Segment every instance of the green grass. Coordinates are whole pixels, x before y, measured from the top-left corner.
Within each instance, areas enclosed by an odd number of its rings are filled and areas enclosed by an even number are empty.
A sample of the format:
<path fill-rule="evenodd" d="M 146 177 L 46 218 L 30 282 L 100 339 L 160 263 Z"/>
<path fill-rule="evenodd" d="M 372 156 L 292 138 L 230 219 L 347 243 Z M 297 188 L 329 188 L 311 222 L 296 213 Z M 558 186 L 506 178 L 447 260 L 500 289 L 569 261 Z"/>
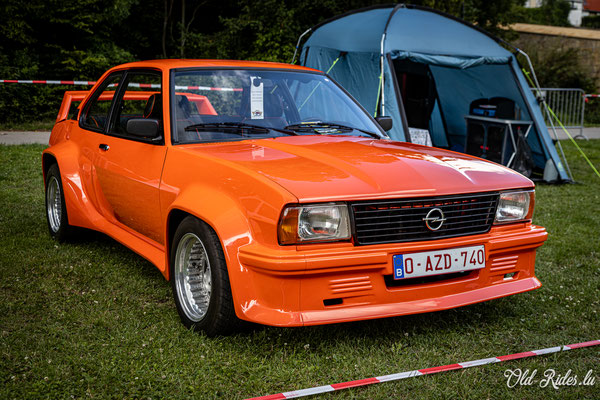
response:
<path fill-rule="evenodd" d="M 0 123 L 0 131 L 45 131 L 50 132 L 56 122 L 55 120 L 49 120 L 45 121 L 39 121 L 17 122 L 10 122 Z"/>
<path fill-rule="evenodd" d="M 536 291 L 449 311 L 372 321 L 305 328 L 266 328 L 215 340 L 185 330 L 178 319 L 168 284 L 151 264 L 102 234 L 86 233 L 71 243 L 59 245 L 48 237 L 44 211 L 40 154 L 42 145 L 0 147 L 0 363 L 0 398 L 243 398 L 548 347 L 600 338 L 600 215 L 600 181 L 569 144 L 564 143 L 578 185 L 538 185 L 535 222 L 545 226 L 550 233 L 549 241 L 538 251 L 537 274 L 544 286 Z M 570 369 L 581 378 L 592 368 L 598 377 L 600 348 L 595 347 L 376 385 L 326 394 L 324 398 L 342 399 L 375 398 L 480 398 L 599 398 L 600 377 L 594 386 L 541 388 L 537 385 L 507 388 L 505 369 L 538 369 L 537 381 L 548 367 L 563 375 Z M 596 165 L 600 165 L 600 141 L 578 141 Z"/>

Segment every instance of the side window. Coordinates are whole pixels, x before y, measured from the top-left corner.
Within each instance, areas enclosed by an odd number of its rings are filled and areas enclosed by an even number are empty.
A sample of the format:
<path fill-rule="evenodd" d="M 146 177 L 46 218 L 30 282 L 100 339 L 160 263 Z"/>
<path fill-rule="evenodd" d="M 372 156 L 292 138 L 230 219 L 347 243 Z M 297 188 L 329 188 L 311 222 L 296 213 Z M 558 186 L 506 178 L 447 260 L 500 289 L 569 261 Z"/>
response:
<path fill-rule="evenodd" d="M 84 128 L 103 131 L 107 123 L 109 111 L 115 94 L 122 76 L 122 72 L 118 72 L 111 75 L 104 81 L 102 85 L 97 91 L 89 106 L 87 106 L 81 119 L 81 123 Z"/>
<path fill-rule="evenodd" d="M 115 110 L 115 115 L 109 133 L 126 136 L 130 136 L 127 131 L 127 124 L 130 119 L 154 119 L 159 121 L 160 128 L 162 131 L 163 110 L 162 103 L 161 76 L 159 72 L 143 71 L 132 71 L 127 73 L 125 82 L 126 86 L 125 92 L 118 100 Z"/>

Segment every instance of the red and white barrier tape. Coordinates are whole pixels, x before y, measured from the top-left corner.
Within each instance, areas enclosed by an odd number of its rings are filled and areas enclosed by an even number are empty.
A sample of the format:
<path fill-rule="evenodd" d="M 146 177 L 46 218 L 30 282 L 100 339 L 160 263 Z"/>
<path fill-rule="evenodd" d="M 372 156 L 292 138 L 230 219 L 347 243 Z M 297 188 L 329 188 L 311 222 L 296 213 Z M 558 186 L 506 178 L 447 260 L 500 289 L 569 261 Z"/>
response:
<path fill-rule="evenodd" d="M 56 80 L 16 80 L 0 79 L 0 83 L 38 84 L 47 84 L 70 85 L 83 85 L 90 86 L 95 84 L 95 81 L 78 81 Z M 175 90 L 189 90 L 212 91 L 236 92 L 244 90 L 241 88 L 226 88 L 218 87 L 196 86 L 175 86 Z M 129 83 L 127 87 L 144 88 L 149 88 L 160 89 L 162 84 L 134 83 Z M 117 86 L 115 83 L 108 86 Z"/>
<path fill-rule="evenodd" d="M 476 360 L 410 371 L 370 378 L 333 384 L 305 389 L 251 398 L 245 400 L 276 400 L 302 397 L 350 388 L 398 380 L 447 371 L 462 369 L 518 359 L 560 352 L 579 348 L 596 346 L 600 345 L 600 340 L 592 340 L 592 341 L 548 348 L 507 355 Z"/>
<path fill-rule="evenodd" d="M 79 81 L 57 80 L 18 80 L 0 79 L 0 83 L 9 83 L 32 84 L 48 84 L 71 85 L 93 85 L 97 82 L 93 81 Z"/>
<path fill-rule="evenodd" d="M 216 87 L 194 86 L 180 86 L 176 85 L 174 90 L 190 90 L 211 91 L 219 91 L 234 92 L 238 92 L 244 90 L 241 88 L 222 88 Z"/>
<path fill-rule="evenodd" d="M 600 94 L 585 94 L 584 97 L 587 98 L 600 98 Z"/>
<path fill-rule="evenodd" d="M 228 88 L 218 87 L 196 86 L 184 86 L 176 85 L 174 90 L 189 90 L 212 91 L 218 91 L 231 92 L 242 91 L 242 88 Z M 141 88 L 145 88 L 160 89 L 162 84 L 160 84 L 136 83 L 130 82 L 127 87 Z M 117 86 L 116 84 L 112 84 L 108 86 Z"/>

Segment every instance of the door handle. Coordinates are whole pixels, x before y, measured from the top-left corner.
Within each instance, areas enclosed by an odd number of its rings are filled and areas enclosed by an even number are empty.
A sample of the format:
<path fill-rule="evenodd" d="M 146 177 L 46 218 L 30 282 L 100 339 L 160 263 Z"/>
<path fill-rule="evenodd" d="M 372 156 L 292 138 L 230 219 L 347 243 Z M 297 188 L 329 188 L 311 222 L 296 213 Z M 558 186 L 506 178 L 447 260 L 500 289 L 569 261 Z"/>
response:
<path fill-rule="evenodd" d="M 100 150 L 104 151 L 108 151 L 110 147 L 108 146 L 110 145 L 104 144 L 100 144 L 99 147 Z"/>

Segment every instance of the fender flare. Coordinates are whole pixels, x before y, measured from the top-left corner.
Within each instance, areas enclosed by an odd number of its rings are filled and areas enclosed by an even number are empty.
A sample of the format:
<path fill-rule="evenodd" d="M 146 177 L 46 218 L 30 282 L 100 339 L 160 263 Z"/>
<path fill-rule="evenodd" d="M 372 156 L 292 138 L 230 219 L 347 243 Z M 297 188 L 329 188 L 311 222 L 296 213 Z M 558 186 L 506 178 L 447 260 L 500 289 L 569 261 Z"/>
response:
<path fill-rule="evenodd" d="M 45 184 L 46 172 L 49 167 L 46 163 L 48 156 L 52 157 L 58 165 L 61 177 L 68 218 L 69 225 L 93 229 L 97 229 L 97 225 L 103 218 L 97 211 L 91 202 L 88 195 L 84 190 L 79 165 L 79 150 L 77 146 L 69 141 L 63 141 L 43 150 L 42 162 L 44 177 L 44 186 Z"/>
<path fill-rule="evenodd" d="M 240 315 L 239 305 L 241 300 L 236 292 L 236 283 L 244 279 L 246 271 L 231 266 L 239 265 L 238 249 L 252 242 L 253 240 L 248 218 L 237 201 L 224 193 L 208 186 L 198 185 L 193 185 L 183 190 L 181 194 L 168 207 L 165 229 L 166 244 L 165 249 L 165 265 L 169 266 L 171 250 L 171 242 L 176 226 L 172 223 L 175 216 L 181 221 L 183 214 L 177 215 L 179 213 L 184 213 L 196 217 L 210 226 L 218 237 L 225 256 L 236 314 Z M 169 280 L 170 268 L 166 268 L 165 278 Z M 207 199 L 199 204 L 197 199 Z"/>

